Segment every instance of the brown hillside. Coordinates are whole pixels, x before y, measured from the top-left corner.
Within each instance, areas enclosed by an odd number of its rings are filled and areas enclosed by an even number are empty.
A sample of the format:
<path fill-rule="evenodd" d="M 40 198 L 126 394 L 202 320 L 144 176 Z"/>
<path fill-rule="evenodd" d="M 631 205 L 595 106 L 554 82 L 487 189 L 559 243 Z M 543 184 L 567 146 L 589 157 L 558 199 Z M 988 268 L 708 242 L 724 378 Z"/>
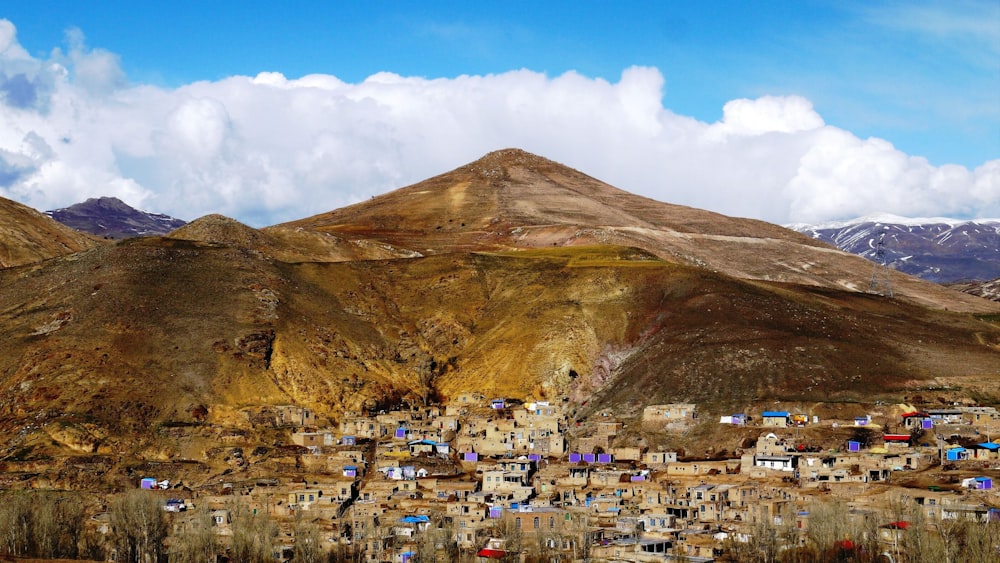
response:
<path fill-rule="evenodd" d="M 0 198 L 0 269 L 35 262 L 84 250 L 101 244 L 98 240 L 62 225 L 41 213 L 11 200 Z"/>
<path fill-rule="evenodd" d="M 86 470 L 51 465 L 81 456 L 102 467 L 185 460 L 191 471 L 228 466 L 218 447 L 220 435 L 254 436 L 247 410 L 260 405 L 299 404 L 335 421 L 347 410 L 377 409 L 397 403 L 444 399 L 472 389 L 489 395 L 558 400 L 577 413 L 608 406 L 630 413 L 646 404 L 690 399 L 708 407 L 768 400 L 865 401 L 880 397 L 896 399 L 915 390 L 974 387 L 980 400 L 1000 402 L 994 380 L 1000 369 L 1000 304 L 972 297 L 940 299 L 952 310 L 920 305 L 936 293 L 915 282 L 906 287 L 910 298 L 893 300 L 844 289 L 833 282 L 801 284 L 763 279 L 787 277 L 787 273 L 733 276 L 722 270 L 698 266 L 695 254 L 681 260 L 658 247 L 579 244 L 582 239 L 522 245 L 514 222 L 561 213 L 564 219 L 627 223 L 633 214 L 649 225 L 665 208 L 614 210 L 610 188 L 596 183 L 592 194 L 575 203 L 562 187 L 535 186 L 556 195 L 536 201 L 527 190 L 500 208 L 509 230 L 460 231 L 489 214 L 477 205 L 456 205 L 457 228 L 421 230 L 432 214 L 421 200 L 399 205 L 415 187 L 325 217 L 366 217 L 350 223 L 284 225 L 259 231 L 218 215 L 202 218 L 163 238 L 132 239 L 53 260 L 0 271 L 0 471 L 48 472 L 54 488 L 85 477 Z M 774 243 L 796 249 L 814 265 L 809 273 L 832 271 L 842 252 L 797 241 L 801 237 L 774 226 L 723 218 L 723 235 L 711 235 L 719 248 L 747 249 Z M 596 181 L 552 164 L 544 164 L 545 174 L 585 184 Z M 691 224 L 708 231 L 710 214 L 689 210 Z M 372 228 L 389 212 L 400 214 L 394 228 Z M 246 440 L 271 445 L 286 438 L 276 434 Z M 484 197 L 504 198 L 503 189 L 475 188 Z M 430 197 L 425 205 L 444 209 L 449 205 Z M 755 232 L 774 234 L 774 239 L 753 238 Z M 955 312 L 965 304 L 980 314 Z M 538 158 L 516 152 L 503 158 Z"/>
<path fill-rule="evenodd" d="M 184 444 L 156 434 L 163 424 L 191 423 L 198 406 L 207 406 L 210 422 L 226 426 L 247 424 L 237 411 L 251 405 L 297 403 L 336 420 L 345 409 L 377 408 L 403 400 L 411 402 L 473 390 L 495 395 L 631 406 L 680 399 L 728 403 L 771 398 L 858 399 L 936 385 L 936 379 L 1000 373 L 1000 328 L 966 315 L 942 312 L 856 293 L 745 281 L 659 260 L 640 250 L 610 247 L 584 247 L 511 253 L 452 254 L 400 260 L 287 264 L 244 249 L 165 239 L 144 239 L 78 254 L 77 258 L 0 271 L 0 331 L 0 430 L 6 442 L 0 456 L 22 459 L 72 452 L 118 454 L 153 460 L 189 455 Z"/>
<path fill-rule="evenodd" d="M 286 262 L 338 262 L 345 261 L 416 257 L 419 253 L 397 249 L 387 244 L 365 239 L 355 238 L 351 240 L 333 234 L 296 228 L 273 227 L 263 230 L 254 229 L 235 220 L 221 215 L 213 214 L 198 219 L 166 235 L 172 239 L 196 241 L 219 246 L 230 246 L 264 253 L 275 259 Z"/>
<path fill-rule="evenodd" d="M 623 191 L 563 165 L 515 148 L 490 153 L 481 159 L 447 173 L 352 206 L 286 224 L 279 227 L 325 233 L 356 239 L 371 239 L 423 254 L 454 252 L 607 244 L 643 248 L 668 261 L 701 267 L 735 277 L 865 291 L 873 268 L 871 262 L 793 231 L 762 221 L 729 217 L 707 211 L 663 203 Z M 983 301 L 904 274 L 895 274 L 893 282 L 898 296 L 928 306 L 968 311 L 997 310 Z"/>

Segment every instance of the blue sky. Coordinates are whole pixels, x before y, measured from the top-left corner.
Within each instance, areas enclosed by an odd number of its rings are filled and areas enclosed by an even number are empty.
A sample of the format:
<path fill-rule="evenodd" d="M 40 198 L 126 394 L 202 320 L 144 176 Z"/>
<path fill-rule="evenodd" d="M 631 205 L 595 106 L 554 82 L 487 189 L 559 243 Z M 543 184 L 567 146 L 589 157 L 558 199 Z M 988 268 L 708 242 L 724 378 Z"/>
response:
<path fill-rule="evenodd" d="M 459 77 L 509 77 L 476 88 L 519 87 L 511 72 L 526 69 L 528 82 L 547 81 L 534 96 L 551 91 L 560 77 L 579 76 L 582 91 L 599 90 L 607 84 L 626 90 L 622 75 L 631 68 L 652 69 L 660 78 L 645 76 L 635 88 L 658 91 L 659 107 L 650 114 L 668 130 L 690 119 L 709 126 L 725 122 L 725 104 L 738 99 L 808 100 L 808 108 L 792 103 L 817 132 L 788 151 L 802 158 L 815 153 L 815 144 L 830 141 L 859 145 L 856 150 L 889 152 L 883 145 L 860 147 L 870 138 L 890 144 L 895 160 L 918 163 L 927 179 L 918 189 L 935 194 L 950 186 L 978 194 L 975 202 L 941 201 L 940 214 L 975 216 L 996 212 L 991 204 L 997 172 L 971 173 L 1000 157 L 1000 2 L 652 2 L 175 2 L 163 3 L 43 1 L 9 3 L 0 8 L 0 17 L 16 27 L 16 43 L 41 67 L 53 60 L 68 69 L 67 87 L 86 87 L 88 61 L 115 75 L 101 75 L 103 96 L 120 107 L 124 92 L 132 103 L 150 90 L 179 98 L 193 95 L 221 102 L 224 127 L 243 132 L 253 127 L 241 122 L 226 79 L 278 72 L 290 82 L 307 75 L 327 75 L 358 88 L 380 71 L 405 79 L 446 80 L 450 88 L 468 88 Z M 907 210 L 905 193 L 870 203 L 879 209 L 801 203 L 809 175 L 800 174 L 761 188 L 761 196 L 795 191 L 787 210 L 748 208 L 745 214 L 775 221 L 838 219 L 846 214 L 868 212 L 933 213 L 934 204 Z M 713 200 L 679 197 L 675 191 L 646 186 L 638 173 L 615 175 L 615 170 L 642 163 L 624 158 L 593 170 L 584 166 L 599 149 L 578 156 L 558 144 L 513 132 L 495 141 L 533 139 L 552 156 L 632 191 L 687 204 L 711 207 Z M 393 186 L 392 181 L 415 181 L 431 167 L 404 163 L 412 139 L 400 137 L 378 147 L 398 147 L 392 172 L 363 185 L 373 172 L 360 171 L 353 179 L 340 178 L 337 196 L 322 197 L 322 204 L 341 204 Z M 148 169 L 149 154 L 139 158 L 116 158 L 110 165 L 122 194 L 151 203 L 167 200 L 168 173 Z M 67 187 L 48 192 L 37 182 L 29 187 L 0 186 L 6 197 L 53 205 L 74 195 Z M 260 223 L 312 210 L 285 203 L 255 210 L 230 208 L 226 209 Z M 852 189 L 892 190 L 893 175 L 883 176 Z M 776 128 L 751 132 L 805 136 L 803 128 L 770 124 Z M 9 156 L 7 177 L 35 168 Z M 787 108 L 761 102 L 753 110 L 788 117 Z M 964 183 L 949 184 L 940 178 L 955 178 L 954 164 L 970 172 Z M 408 83 L 406 96 L 425 96 L 428 85 Z M 398 127 L 392 116 L 370 117 L 384 130 Z M 764 135 L 768 154 L 780 152 L 782 141 Z M 399 113 L 384 91 L 370 97 Z M 758 145 L 733 141 L 729 150 L 753 151 Z M 441 165 L 460 164 L 464 154 L 439 159 Z M 108 150 L 129 153 L 118 138 Z M 705 159 L 730 157 L 721 148 Z M 486 119 L 482 140 L 495 130 Z M 802 161 L 783 163 L 790 170 L 802 168 Z M 700 178 L 690 170 L 681 176 L 693 182 Z M 653 161 L 677 154 L 649 153 Z M 16 153 L 14 139 L 0 149 Z M 716 210 L 739 215 L 739 210 L 723 206 Z M 901 182 L 911 182 L 913 174 L 903 171 Z M 8 78 L 21 67 L 8 65 Z M 752 163 L 736 163 L 750 172 Z M 826 169 L 843 170 L 847 162 Z M 833 132 L 848 132 L 846 140 Z"/>
<path fill-rule="evenodd" d="M 765 2 L 329 2 L 170 2 L 164 3 L 45 1 L 10 3 L 0 13 L 17 26 L 23 47 L 39 56 L 64 43 L 66 29 L 80 28 L 89 44 L 118 54 L 129 80 L 170 86 L 274 70 L 292 78 L 322 72 L 354 83 L 380 71 L 431 78 L 497 73 L 524 68 L 556 75 L 572 70 L 587 76 L 616 80 L 623 69 L 633 65 L 658 67 L 667 79 L 663 102 L 674 111 L 708 122 L 719 118 L 723 104 L 733 98 L 793 94 L 808 97 L 827 122 L 863 136 L 880 136 L 908 153 L 926 157 L 934 164 L 954 163 L 972 166 L 1000 156 L 1000 2 Z"/>

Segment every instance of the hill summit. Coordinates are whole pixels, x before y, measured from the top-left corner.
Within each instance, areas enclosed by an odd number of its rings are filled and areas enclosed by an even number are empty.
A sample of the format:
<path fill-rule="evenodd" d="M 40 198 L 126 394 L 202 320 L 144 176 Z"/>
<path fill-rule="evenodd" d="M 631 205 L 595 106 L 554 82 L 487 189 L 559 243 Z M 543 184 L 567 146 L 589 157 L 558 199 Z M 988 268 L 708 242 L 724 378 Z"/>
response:
<path fill-rule="evenodd" d="M 872 270 L 871 262 L 789 229 L 761 221 L 730 217 L 703 210 L 661 202 L 624 191 L 569 167 L 519 149 L 497 150 L 454 170 L 360 203 L 278 226 L 270 229 L 322 233 L 352 240 L 365 239 L 421 255 L 462 252 L 551 248 L 596 245 L 612 245 L 643 248 L 664 260 L 718 272 L 736 278 L 802 284 L 864 292 Z M 898 294 L 936 308 L 971 310 L 981 306 L 980 300 L 902 274 L 893 283 Z"/>

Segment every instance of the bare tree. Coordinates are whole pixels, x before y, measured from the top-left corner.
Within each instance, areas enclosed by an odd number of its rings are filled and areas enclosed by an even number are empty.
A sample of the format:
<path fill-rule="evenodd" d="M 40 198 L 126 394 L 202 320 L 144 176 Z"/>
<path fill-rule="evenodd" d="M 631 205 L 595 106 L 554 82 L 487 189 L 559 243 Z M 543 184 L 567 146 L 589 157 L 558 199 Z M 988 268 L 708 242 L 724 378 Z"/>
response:
<path fill-rule="evenodd" d="M 931 533 L 930 524 L 923 509 L 914 503 L 906 506 L 908 517 L 908 526 L 902 531 L 900 544 L 908 562 L 913 563 L 939 563 L 946 560 L 945 547 L 939 534 Z"/>
<path fill-rule="evenodd" d="M 33 516 L 33 541 L 35 555 L 45 558 L 76 558 L 78 554 L 78 539 L 81 534 L 85 515 L 78 494 L 49 492 L 47 493 L 37 493 L 32 504 Z"/>
<path fill-rule="evenodd" d="M 496 537 L 504 540 L 506 555 L 502 560 L 511 562 L 519 560 L 522 547 L 523 534 L 516 519 L 505 512 L 501 518 L 497 519 L 490 532 Z"/>
<path fill-rule="evenodd" d="M 320 536 L 318 526 L 312 521 L 307 521 L 302 511 L 298 511 L 295 516 L 294 531 L 294 548 L 293 563 L 319 563 L 322 553 Z"/>
<path fill-rule="evenodd" d="M 274 543 L 278 533 L 277 525 L 268 514 L 253 512 L 244 502 L 234 502 L 229 505 L 233 544 L 232 548 L 233 560 L 245 563 L 263 563 L 271 561 L 273 557 Z"/>
<path fill-rule="evenodd" d="M 99 561 L 103 561 L 107 559 L 106 544 L 106 538 L 93 527 L 84 527 L 80 535 L 77 539 L 78 551 L 78 557 L 85 559 Z"/>
<path fill-rule="evenodd" d="M 194 510 L 192 514 L 181 522 L 175 534 L 171 536 L 170 551 L 170 563 L 201 563 L 214 561 L 219 551 L 220 543 L 215 533 L 211 512 L 207 508 L 199 507 Z"/>
<path fill-rule="evenodd" d="M 161 504 L 158 498 L 145 491 L 135 490 L 118 496 L 112 500 L 109 512 L 113 545 L 117 555 L 116 561 L 130 563 L 157 563 L 164 559 L 163 541 L 167 535 L 167 528 Z"/>
<path fill-rule="evenodd" d="M 847 517 L 847 506 L 838 500 L 826 502 L 814 502 L 809 508 L 808 529 L 806 535 L 809 545 L 818 552 L 823 552 L 833 547 L 836 542 L 848 539 L 850 534 L 849 530 L 850 524 Z"/>
<path fill-rule="evenodd" d="M 0 553 L 11 556 L 25 556 L 31 554 L 32 529 L 33 523 L 32 504 L 28 494 L 22 491 L 15 491 L 0 495 Z"/>
<path fill-rule="evenodd" d="M 781 560 L 782 553 L 790 546 L 798 546 L 798 533 L 794 523 L 794 509 L 788 504 L 773 515 L 763 515 L 755 520 L 748 531 L 745 540 L 731 536 L 726 542 L 725 549 L 730 560 L 742 562 L 763 563 L 775 563 Z"/>
<path fill-rule="evenodd" d="M 444 516 L 439 510 L 429 514 L 429 523 L 427 527 L 421 534 L 417 543 L 417 559 L 420 563 L 447 562 L 456 561 L 459 557 L 458 544 L 455 536 L 456 532 L 453 520 Z"/>
<path fill-rule="evenodd" d="M 1000 557 L 1000 522 L 991 520 L 986 523 L 967 521 L 964 541 L 961 556 L 969 563 L 987 563 L 997 561 Z"/>

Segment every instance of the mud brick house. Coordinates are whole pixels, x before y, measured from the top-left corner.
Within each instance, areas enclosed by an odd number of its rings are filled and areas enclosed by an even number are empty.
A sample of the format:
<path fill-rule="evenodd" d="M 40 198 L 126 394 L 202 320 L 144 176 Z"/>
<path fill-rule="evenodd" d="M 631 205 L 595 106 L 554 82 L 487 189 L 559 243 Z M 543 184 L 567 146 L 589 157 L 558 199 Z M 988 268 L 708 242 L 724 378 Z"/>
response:
<path fill-rule="evenodd" d="M 688 403 L 672 403 L 674 404 L 651 405 L 644 408 L 642 418 L 642 424 L 646 427 L 652 429 L 662 428 L 667 429 L 684 427 L 694 422 L 697 418 L 697 405 Z"/>
<path fill-rule="evenodd" d="M 762 421 L 762 426 L 769 427 L 784 428 L 788 426 L 790 417 L 789 413 L 786 411 L 765 411 L 761 413 Z"/>
<path fill-rule="evenodd" d="M 291 405 L 283 405 L 275 408 L 278 426 L 284 426 L 303 427 L 316 426 L 316 414 L 309 409 Z"/>
<path fill-rule="evenodd" d="M 332 446 L 336 444 L 336 438 L 332 432 L 324 431 L 322 432 L 296 432 L 292 434 L 291 439 L 293 444 L 306 447 L 313 447 Z"/>
<path fill-rule="evenodd" d="M 677 462 L 677 452 L 669 452 L 657 451 L 655 452 L 646 452 L 642 457 L 642 462 L 650 467 L 664 467 L 668 464 Z"/>
<path fill-rule="evenodd" d="M 348 415 L 339 423 L 339 431 L 342 435 L 368 439 L 379 439 L 385 437 L 382 427 L 375 418 L 359 416 Z"/>

